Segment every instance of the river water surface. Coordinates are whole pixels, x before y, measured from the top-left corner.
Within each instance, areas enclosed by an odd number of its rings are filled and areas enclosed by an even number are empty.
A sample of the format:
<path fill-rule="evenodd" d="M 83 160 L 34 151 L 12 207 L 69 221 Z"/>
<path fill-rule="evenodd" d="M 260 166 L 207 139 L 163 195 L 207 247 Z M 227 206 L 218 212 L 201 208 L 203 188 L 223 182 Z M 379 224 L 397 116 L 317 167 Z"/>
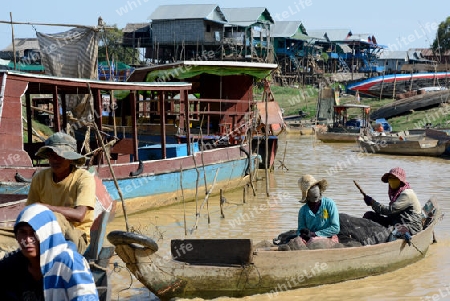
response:
<path fill-rule="evenodd" d="M 450 208 L 450 184 L 449 160 L 441 158 L 389 156 L 360 153 L 356 144 L 327 144 L 316 141 L 312 136 L 289 135 L 280 137 L 277 159 L 282 160 L 286 168 L 281 168 L 281 163 L 277 160 L 274 171 L 269 175 L 269 191 L 266 190 L 265 173 L 260 170 L 255 184 L 256 198 L 249 189 L 243 204 L 243 191 L 226 192 L 224 196 L 228 199 L 221 218 L 218 197 L 210 197 L 208 207 L 203 206 L 200 211 L 200 217 L 197 221 L 194 214 L 201 206 L 202 198 L 198 204 L 193 202 L 127 216 L 130 226 L 155 239 L 160 247 L 159 252 L 169 254 L 168 246 L 171 238 L 252 238 L 254 243 L 264 240 L 270 241 L 280 233 L 297 227 L 297 214 L 301 204 L 297 202 L 301 196 L 297 183 L 298 178 L 304 174 L 311 174 L 317 179 L 326 178 L 329 185 L 324 195 L 336 201 L 339 211 L 360 216 L 368 209 L 365 205 L 362 196 L 353 183 L 355 179 L 368 195 L 387 205 L 387 184 L 380 182 L 381 175 L 398 165 L 406 170 L 407 179 L 423 205 L 431 195 L 437 196 L 445 215 L 435 230 L 438 243 L 431 246 L 425 258 L 418 262 L 393 272 L 335 284 L 282 292 L 275 296 L 266 294 L 237 298 L 218 297 L 215 301 L 234 300 L 258 301 L 263 300 L 444 300 L 450 300 L 450 222 L 448 216 Z M 113 300 L 159 300 L 131 276 L 117 256 L 113 258 L 119 266 L 111 274 L 113 285 Z M 108 230 L 125 229 L 124 217 L 118 217 L 109 225 Z M 192 230 L 197 223 L 197 230 Z"/>

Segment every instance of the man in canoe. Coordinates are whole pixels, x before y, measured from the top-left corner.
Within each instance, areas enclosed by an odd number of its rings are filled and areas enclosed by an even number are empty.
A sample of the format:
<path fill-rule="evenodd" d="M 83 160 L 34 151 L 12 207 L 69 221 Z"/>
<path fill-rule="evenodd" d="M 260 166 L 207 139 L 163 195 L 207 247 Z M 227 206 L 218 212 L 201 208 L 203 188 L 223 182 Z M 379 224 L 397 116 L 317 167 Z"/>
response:
<path fill-rule="evenodd" d="M 386 227 L 393 226 L 397 228 L 404 226 L 408 229 L 410 234 L 413 235 L 422 230 L 422 222 L 421 205 L 415 193 L 406 180 L 406 172 L 400 167 L 393 168 L 382 176 L 381 181 L 388 184 L 388 194 L 390 201 L 388 206 L 381 204 L 368 195 L 364 195 L 364 200 L 367 205 L 372 207 L 373 211 L 369 211 L 364 214 L 364 218 L 366 218 L 376 222 Z"/>
<path fill-rule="evenodd" d="M 79 253 L 83 254 L 90 242 L 90 231 L 94 218 L 95 194 L 95 181 L 93 175 L 86 170 L 76 167 L 85 164 L 85 157 L 77 152 L 77 147 L 76 140 L 71 136 L 61 132 L 57 132 L 51 136 L 45 141 L 45 145 L 38 150 L 36 155 L 47 159 L 51 168 L 41 170 L 33 176 L 26 204 L 40 203 L 46 206 L 55 213 L 66 239 L 70 240 L 76 244 Z"/>
<path fill-rule="evenodd" d="M 298 182 L 299 187 L 302 192 L 302 199 L 299 201 L 306 204 L 300 208 L 298 216 L 298 226 L 297 235 L 299 235 L 307 246 L 312 243 L 322 240 L 328 240 L 323 242 L 329 243 L 330 247 L 339 242 L 337 234 L 340 232 L 339 214 L 335 202 L 330 198 L 322 196 L 328 185 L 327 181 L 324 179 L 317 181 L 312 175 L 303 175 Z"/>

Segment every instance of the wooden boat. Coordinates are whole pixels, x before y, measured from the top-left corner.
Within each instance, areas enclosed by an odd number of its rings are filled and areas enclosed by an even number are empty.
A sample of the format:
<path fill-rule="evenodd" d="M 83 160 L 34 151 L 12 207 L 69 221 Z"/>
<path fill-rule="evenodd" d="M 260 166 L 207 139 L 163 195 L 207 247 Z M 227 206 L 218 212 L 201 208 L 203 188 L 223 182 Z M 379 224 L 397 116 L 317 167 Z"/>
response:
<path fill-rule="evenodd" d="M 304 117 L 306 117 L 306 114 L 296 115 L 286 116 L 283 118 L 286 125 L 286 133 L 289 134 L 293 134 L 305 136 L 306 135 L 314 135 L 314 125 L 311 121 L 307 120 L 304 120 Z"/>
<path fill-rule="evenodd" d="M 323 142 L 330 142 L 353 143 L 361 136 L 366 134 L 367 135 L 370 130 L 369 118 L 370 106 L 357 104 L 346 104 L 342 105 L 335 105 L 334 108 L 332 117 L 334 122 L 326 128 L 319 128 L 315 133 L 317 139 Z M 359 118 L 348 119 L 350 110 L 358 110 Z"/>
<path fill-rule="evenodd" d="M 128 80 L 138 82 L 177 82 L 182 81 L 192 84 L 190 103 L 193 107 L 190 130 L 192 139 L 201 143 L 206 141 L 215 144 L 235 144 L 240 143 L 248 130 L 252 127 L 251 122 L 253 117 L 259 122 L 252 130 L 252 152 L 260 154 L 262 159 L 259 167 L 273 169 L 278 143 L 278 135 L 284 131 L 285 127 L 282 112 L 271 91 L 269 81 L 264 79 L 279 66 L 275 64 L 244 62 L 218 61 L 206 60 L 208 61 L 180 61 L 170 64 L 156 65 L 135 69 Z M 177 132 L 172 135 L 179 142 L 185 143 L 187 139 L 187 127 L 180 126 Z M 149 103 L 151 108 L 147 112 L 146 124 L 154 126 L 159 117 Z M 262 83 L 263 89 L 262 99 L 258 100 L 254 99 L 253 88 L 255 81 Z M 160 134 L 158 126 L 139 131 L 142 138 L 148 135 L 155 136 Z M 174 107 L 170 106 L 170 117 L 177 123 L 183 116 L 175 112 Z M 266 162 L 266 138 L 268 142 L 268 162 Z M 267 136 L 265 131 L 267 123 Z M 183 124 L 180 120 L 179 125 Z"/>
<path fill-rule="evenodd" d="M 435 86 L 438 82 L 447 82 L 450 77 L 450 72 L 423 72 L 421 73 L 399 74 L 384 75 L 367 79 L 347 85 L 347 91 L 355 93 L 357 91 L 361 94 L 376 97 L 392 98 L 397 93 L 405 93 L 409 91 L 415 91 L 425 87 Z M 380 117 L 388 118 L 389 117 L 381 116 Z"/>
<path fill-rule="evenodd" d="M 174 297 L 191 297 L 212 298 L 222 296 L 238 297 L 255 294 L 267 293 L 273 295 L 279 291 L 339 282 L 383 273 L 395 270 L 424 258 L 429 246 L 434 241 L 433 230 L 435 225 L 441 217 L 441 212 L 435 205 L 437 200 L 433 199 L 426 203 L 424 207 L 425 229 L 412 237 L 410 246 L 402 239 L 368 246 L 327 249 L 291 251 L 277 251 L 262 249 L 253 249 L 252 241 L 248 239 L 240 239 L 172 240 L 171 245 L 172 258 L 164 257 L 157 254 L 158 246 L 151 238 L 139 234 L 116 231 L 108 233 L 108 240 L 116 246 L 116 252 L 139 281 L 162 300 L 167 300 Z"/>
<path fill-rule="evenodd" d="M 371 153 L 395 155 L 416 156 L 439 156 L 443 155 L 447 147 L 447 143 L 441 140 L 428 138 L 425 136 L 406 136 L 406 138 L 401 137 L 385 137 L 381 136 L 371 140 L 358 139 L 358 144 L 363 152 Z"/>
<path fill-rule="evenodd" d="M 32 115 L 38 111 L 37 103 L 44 95 L 50 108 L 47 112 L 52 116 L 53 130 L 70 129 L 83 134 L 76 136 L 80 147 L 91 149 L 88 161 L 115 201 L 125 200 L 128 213 L 164 206 L 179 202 L 193 200 L 198 195 L 234 189 L 246 185 L 255 169 L 257 156 L 252 154 L 249 144 L 242 139 L 237 143 L 218 143 L 226 140 L 221 138 L 214 142 L 193 142 L 189 124 L 195 121 L 192 116 L 206 114 L 203 118 L 207 120 L 211 115 L 220 116 L 220 109 L 215 109 L 211 106 L 208 112 L 191 109 L 194 105 L 187 97 L 192 84 L 184 82 L 111 82 L 20 73 L 12 71 L 2 71 L 0 75 L 1 88 L 0 95 L 0 137 L 3 141 L 0 148 L 0 194 L 27 195 L 31 176 L 45 164 L 34 155 L 37 150 L 44 143 L 33 141 Z M 151 110 L 152 114 L 159 114 L 160 135 L 158 144 L 143 143 L 144 138 L 140 135 L 138 117 L 143 118 L 140 105 L 146 102 L 157 105 Z M 88 95 L 92 101 L 93 112 L 88 117 L 73 120 L 69 118 L 67 106 L 72 96 Z M 168 125 L 166 118 L 172 112 L 165 109 L 176 106 L 179 126 L 184 131 L 185 143 L 167 143 L 167 135 L 165 131 Z M 247 120 L 253 120 L 250 109 L 254 98 L 246 99 L 244 109 L 240 109 L 240 100 L 215 100 L 233 104 L 234 112 L 225 114 L 234 118 L 246 116 Z M 116 112 L 120 118 L 113 116 L 103 116 L 104 97 L 106 94 L 113 103 L 108 105 L 119 103 L 121 109 Z M 270 74 L 274 65 L 259 64 L 253 67 L 249 63 L 248 68 L 259 74 Z M 24 137 L 22 119 L 22 94 L 26 112 L 26 137 Z M 247 84 L 243 85 L 248 97 L 252 95 L 252 82 L 246 76 Z M 269 159 L 274 161 L 276 142 L 269 149 Z M 116 214 L 123 214 L 123 206 L 117 206 Z M 199 188 L 197 183 L 204 183 Z M 178 95 L 178 99 L 171 96 Z M 113 133 L 112 137 L 106 133 Z"/>
<path fill-rule="evenodd" d="M 371 119 L 380 118 L 390 118 L 402 115 L 409 114 L 413 111 L 423 108 L 429 108 L 438 106 L 447 101 L 450 95 L 450 91 L 446 90 L 437 91 L 426 93 L 421 94 L 403 99 L 397 100 L 387 104 L 379 108 L 371 114 Z"/>

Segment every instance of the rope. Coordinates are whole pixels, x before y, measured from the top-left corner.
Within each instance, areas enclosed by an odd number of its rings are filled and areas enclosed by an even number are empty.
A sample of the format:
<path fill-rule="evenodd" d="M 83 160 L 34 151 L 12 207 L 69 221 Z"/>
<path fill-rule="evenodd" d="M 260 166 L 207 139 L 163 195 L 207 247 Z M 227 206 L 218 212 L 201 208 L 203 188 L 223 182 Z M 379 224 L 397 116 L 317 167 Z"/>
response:
<path fill-rule="evenodd" d="M 408 242 L 407 240 L 407 242 L 408 244 L 413 246 L 422 256 L 426 256 L 425 255 L 420 249 L 419 251 L 418 247 L 411 241 Z"/>

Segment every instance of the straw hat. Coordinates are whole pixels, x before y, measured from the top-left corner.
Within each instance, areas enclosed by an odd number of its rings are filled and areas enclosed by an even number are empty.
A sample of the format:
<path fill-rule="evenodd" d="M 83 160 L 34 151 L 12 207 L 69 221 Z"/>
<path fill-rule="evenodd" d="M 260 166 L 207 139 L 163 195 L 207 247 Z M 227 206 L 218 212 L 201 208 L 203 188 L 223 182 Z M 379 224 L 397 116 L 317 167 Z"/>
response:
<path fill-rule="evenodd" d="M 306 198 L 309 190 L 312 186 L 318 185 L 321 193 L 323 193 L 326 189 L 328 185 L 327 181 L 324 179 L 318 181 L 311 175 L 303 175 L 298 181 L 298 185 L 300 189 L 302 192 L 302 198 L 299 202 L 304 203 L 306 202 Z"/>
<path fill-rule="evenodd" d="M 52 151 L 61 157 L 71 161 L 76 165 L 80 165 L 84 164 L 86 160 L 84 156 L 76 152 L 77 148 L 77 144 L 75 139 L 69 135 L 61 132 L 57 132 L 51 136 L 45 141 L 45 145 L 40 148 L 35 155 L 43 158 L 48 158 L 49 152 Z"/>
<path fill-rule="evenodd" d="M 387 183 L 388 181 L 389 176 L 393 176 L 399 179 L 402 183 L 406 184 L 406 175 L 405 170 L 399 167 L 394 167 L 396 168 L 392 168 L 389 172 L 384 174 L 381 179 L 383 181 L 381 182 Z"/>

